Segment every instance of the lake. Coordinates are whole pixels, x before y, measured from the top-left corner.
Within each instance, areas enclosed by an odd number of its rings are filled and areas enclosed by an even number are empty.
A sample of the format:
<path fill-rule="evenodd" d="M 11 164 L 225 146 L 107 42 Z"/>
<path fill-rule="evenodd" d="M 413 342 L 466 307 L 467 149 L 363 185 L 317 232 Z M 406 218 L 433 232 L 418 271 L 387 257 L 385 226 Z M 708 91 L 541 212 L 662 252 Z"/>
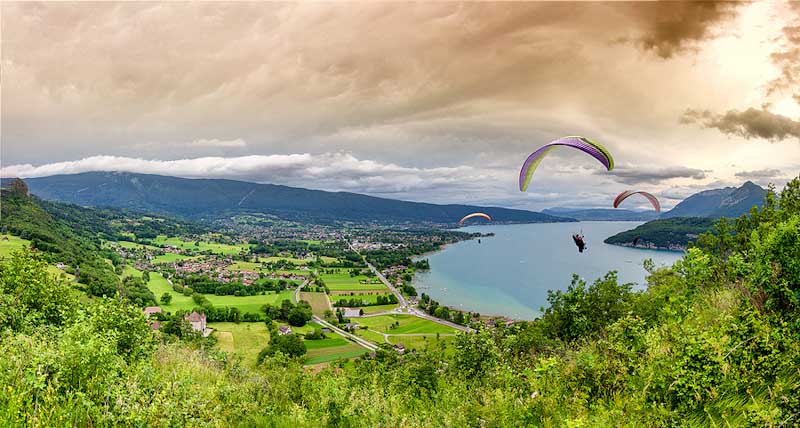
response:
<path fill-rule="evenodd" d="M 577 223 L 561 223 L 471 226 L 459 229 L 468 232 L 495 233 L 494 237 L 483 237 L 479 245 L 477 239 L 449 245 L 441 251 L 420 257 L 430 259 L 431 271 L 418 273 L 413 281 L 418 293 L 426 293 L 443 305 L 485 314 L 502 315 L 518 319 L 532 319 L 540 314 L 539 308 L 547 306 L 547 289 L 567 289 L 574 272 L 590 283 L 612 270 L 617 270 L 620 281 L 635 283 L 634 289 L 646 288 L 643 260 L 650 258 L 658 265 L 671 265 L 682 257 L 683 253 L 629 248 L 603 244 L 604 239 L 617 233 L 634 228 L 642 222 L 581 222 Z M 578 252 L 571 235 L 582 230 L 588 249 L 583 253 Z"/>

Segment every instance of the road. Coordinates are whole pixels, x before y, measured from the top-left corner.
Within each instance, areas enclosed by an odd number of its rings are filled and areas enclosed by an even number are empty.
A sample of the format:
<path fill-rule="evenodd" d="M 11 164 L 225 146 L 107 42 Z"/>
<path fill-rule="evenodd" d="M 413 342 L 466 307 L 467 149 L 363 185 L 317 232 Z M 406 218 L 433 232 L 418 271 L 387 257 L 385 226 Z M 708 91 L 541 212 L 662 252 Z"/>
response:
<path fill-rule="evenodd" d="M 364 259 L 364 261 L 368 267 L 395 295 L 397 297 L 400 304 L 400 309 L 408 311 L 411 314 L 421 318 L 425 319 L 465 332 L 474 332 L 474 329 L 435 317 L 428 314 L 416 308 L 409 306 L 407 301 L 397 289 L 372 265 Z"/>
<path fill-rule="evenodd" d="M 379 271 L 364 258 L 363 259 L 368 267 L 379 279 L 385 285 L 389 288 L 396 297 L 401 308 L 405 308 L 409 307 L 408 302 L 402 294 L 385 278 L 383 274 Z"/>
<path fill-rule="evenodd" d="M 313 314 L 312 320 L 316 323 L 337 333 L 349 339 L 359 345 L 371 351 L 377 350 L 378 346 L 359 337 L 343 330 L 329 323 L 323 319 Z M 303 283 L 298 286 L 292 296 L 295 304 L 299 303 L 299 294 L 302 288 L 307 285 L 310 279 L 306 279 Z"/>

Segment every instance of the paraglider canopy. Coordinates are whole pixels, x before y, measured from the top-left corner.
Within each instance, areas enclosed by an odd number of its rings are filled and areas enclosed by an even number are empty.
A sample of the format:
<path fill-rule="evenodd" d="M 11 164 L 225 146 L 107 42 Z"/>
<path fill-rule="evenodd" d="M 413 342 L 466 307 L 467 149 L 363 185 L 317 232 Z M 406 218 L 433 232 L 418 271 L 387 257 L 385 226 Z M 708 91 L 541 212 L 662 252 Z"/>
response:
<path fill-rule="evenodd" d="M 655 196 L 649 193 L 644 191 L 640 191 L 626 190 L 618 195 L 615 199 L 613 203 L 613 207 L 616 208 L 626 199 L 631 196 L 635 194 L 639 194 L 645 197 L 653 206 L 657 212 L 661 212 L 661 207 L 659 202 Z"/>
<path fill-rule="evenodd" d="M 478 212 L 474 213 L 472 213 L 465 216 L 457 223 L 461 226 L 467 219 L 478 217 L 483 218 L 489 221 L 492 221 L 492 218 L 488 215 L 484 213 Z"/>
<path fill-rule="evenodd" d="M 519 185 L 520 191 L 526 191 L 536 169 L 541 161 L 551 150 L 557 146 L 565 146 L 574 148 L 592 156 L 596 159 L 610 172 L 614 167 L 614 161 L 609 151 L 599 144 L 587 138 L 579 136 L 568 136 L 557 139 L 543 146 L 531 154 L 524 163 L 520 171 L 519 178 Z"/>

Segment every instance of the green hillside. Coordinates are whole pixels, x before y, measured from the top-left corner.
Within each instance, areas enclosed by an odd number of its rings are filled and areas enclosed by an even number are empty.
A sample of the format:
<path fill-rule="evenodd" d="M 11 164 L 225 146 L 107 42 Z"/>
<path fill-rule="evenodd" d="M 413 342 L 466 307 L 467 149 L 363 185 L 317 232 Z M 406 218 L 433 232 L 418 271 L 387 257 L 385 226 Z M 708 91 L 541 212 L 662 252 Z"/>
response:
<path fill-rule="evenodd" d="M 685 249 L 690 242 L 695 242 L 698 236 L 711 230 L 717 221 L 716 219 L 699 217 L 680 217 L 674 218 L 655 220 L 648 222 L 630 230 L 622 232 L 605 239 L 604 242 L 610 244 L 647 248 L 670 249 Z"/>
<path fill-rule="evenodd" d="M 763 209 L 733 224 L 736 234 L 704 235 L 673 268 L 650 269 L 647 290 L 638 292 L 619 282 L 613 272 L 589 284 L 576 277 L 565 291 L 549 292 L 549 305 L 540 319 L 455 336 L 452 353 L 428 346 L 428 350 L 401 355 L 385 348 L 316 373 L 303 368 L 304 355 L 292 359 L 279 352 L 262 353 L 255 367 L 209 345 L 213 341 L 189 333 L 176 319 L 165 320 L 160 333 L 151 333 L 139 308 L 117 299 L 81 300 L 76 290 L 54 282 L 41 253 L 17 252 L 0 264 L 0 338 L 0 418 L 6 426 L 104 426 L 393 427 L 510 426 L 631 427 L 718 426 L 787 427 L 800 425 L 800 198 L 800 180 L 795 180 L 784 189 L 779 210 L 769 197 Z M 221 335 L 223 349 L 240 352 L 240 345 Z M 286 336 L 275 345 L 298 339 Z M 255 340 L 264 343 L 265 333 Z"/>

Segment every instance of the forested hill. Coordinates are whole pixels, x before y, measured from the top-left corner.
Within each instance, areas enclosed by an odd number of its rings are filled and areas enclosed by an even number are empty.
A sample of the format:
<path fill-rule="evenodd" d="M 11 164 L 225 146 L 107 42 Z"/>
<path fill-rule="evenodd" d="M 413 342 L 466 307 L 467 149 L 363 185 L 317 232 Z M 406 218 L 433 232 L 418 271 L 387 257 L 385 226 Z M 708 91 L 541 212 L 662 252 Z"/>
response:
<path fill-rule="evenodd" d="M 582 221 L 643 221 L 652 220 L 658 217 L 658 213 L 652 210 L 648 211 L 636 211 L 621 209 L 606 209 L 602 208 L 586 209 L 560 208 L 550 208 L 542 211 L 542 213 L 555 216 L 573 218 Z"/>
<path fill-rule="evenodd" d="M 768 191 L 749 181 L 738 187 L 730 187 L 699 192 L 687 198 L 669 211 L 662 214 L 660 219 L 651 221 L 634 229 L 623 232 L 608 238 L 604 242 L 611 244 L 644 248 L 671 249 L 675 250 L 684 249 L 701 234 L 710 231 L 718 218 L 735 218 L 748 213 L 754 208 L 762 207 Z"/>
<path fill-rule="evenodd" d="M 64 201 L 80 205 L 121 207 L 190 218 L 218 218 L 247 213 L 262 213 L 275 215 L 288 220 L 327 223 L 339 222 L 408 223 L 454 224 L 464 215 L 477 211 L 488 213 L 497 222 L 512 223 L 559 222 L 574 220 L 529 211 L 492 207 L 482 207 L 463 205 L 442 205 L 394 200 L 344 192 L 329 192 L 277 185 L 215 179 L 190 179 L 152 175 L 110 172 L 92 172 L 79 174 L 26 179 L 31 192 L 44 199 Z"/>
<path fill-rule="evenodd" d="M 89 294 L 115 296 L 117 292 L 118 280 L 112 265 L 106 263 L 99 247 L 99 240 L 89 231 L 83 228 L 74 228 L 63 222 L 54 218 L 40 207 L 39 202 L 35 197 L 27 194 L 27 190 L 20 180 L 20 186 L 0 189 L 1 208 L 0 215 L 0 228 L 3 234 L 8 233 L 29 241 L 32 248 L 36 250 L 47 260 L 52 263 L 65 263 L 67 272 L 74 273 L 76 268 L 80 269 L 79 280 Z"/>
<path fill-rule="evenodd" d="M 695 241 L 701 233 L 709 232 L 717 220 L 703 217 L 676 217 L 678 218 L 661 219 L 648 222 L 630 230 L 622 232 L 608 238 L 604 242 L 608 244 L 654 249 L 684 250 L 690 242 Z"/>

